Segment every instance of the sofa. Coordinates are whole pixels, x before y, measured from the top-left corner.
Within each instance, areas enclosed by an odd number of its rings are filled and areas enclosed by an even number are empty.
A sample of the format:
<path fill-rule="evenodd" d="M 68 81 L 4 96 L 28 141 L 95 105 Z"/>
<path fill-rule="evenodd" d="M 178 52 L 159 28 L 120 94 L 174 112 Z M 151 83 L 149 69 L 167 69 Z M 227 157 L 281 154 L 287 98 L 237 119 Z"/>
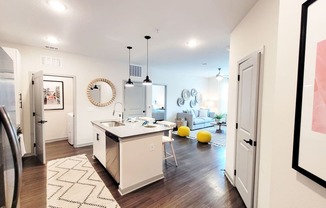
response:
<path fill-rule="evenodd" d="M 215 114 L 214 112 L 210 112 L 209 109 L 202 109 L 194 110 L 196 109 L 191 109 L 191 110 L 185 113 L 177 113 L 177 118 L 175 119 L 179 120 L 183 119 L 187 121 L 187 126 L 192 130 L 214 126 L 215 125 L 211 123 L 215 121 L 214 116 L 215 118 Z"/>

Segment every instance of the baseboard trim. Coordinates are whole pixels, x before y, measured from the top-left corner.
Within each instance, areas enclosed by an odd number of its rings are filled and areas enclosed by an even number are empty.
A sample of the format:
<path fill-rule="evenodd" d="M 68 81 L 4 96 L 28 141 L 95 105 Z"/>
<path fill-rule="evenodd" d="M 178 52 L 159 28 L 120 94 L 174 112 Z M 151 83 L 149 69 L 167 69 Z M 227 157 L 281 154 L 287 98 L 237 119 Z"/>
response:
<path fill-rule="evenodd" d="M 22 157 L 25 158 L 32 157 L 33 156 L 34 158 L 35 154 L 31 153 L 27 153 Z"/>
<path fill-rule="evenodd" d="M 62 138 L 49 139 L 44 142 L 46 143 L 50 143 L 59 141 L 68 140 L 68 138 L 66 137 L 64 137 Z"/>
<path fill-rule="evenodd" d="M 82 147 L 89 146 L 93 145 L 92 141 L 91 143 L 87 143 L 78 145 L 74 145 L 75 149 L 76 148 Z"/>
<path fill-rule="evenodd" d="M 233 181 L 231 176 L 230 176 L 226 170 L 225 169 L 224 174 L 229 181 L 232 185 L 232 186 L 236 186 L 234 184 L 234 181 Z"/>
<path fill-rule="evenodd" d="M 122 189 L 119 185 L 119 189 L 118 190 L 121 195 L 122 196 L 131 192 L 135 190 L 145 186 L 154 182 L 160 180 L 164 178 L 164 175 L 163 174 L 159 174 L 159 175 L 153 177 L 141 182 L 135 184 L 128 187 Z"/>

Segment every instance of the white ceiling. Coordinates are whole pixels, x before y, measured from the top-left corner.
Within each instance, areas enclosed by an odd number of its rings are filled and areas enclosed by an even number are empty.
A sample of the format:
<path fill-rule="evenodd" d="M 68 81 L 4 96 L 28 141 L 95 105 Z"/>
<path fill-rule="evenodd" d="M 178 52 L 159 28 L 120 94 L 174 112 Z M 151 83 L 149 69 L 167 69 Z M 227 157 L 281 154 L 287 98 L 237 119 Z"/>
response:
<path fill-rule="evenodd" d="M 161 68 L 168 71 L 173 70 L 185 70 L 185 72 L 206 77 L 213 76 L 218 72 L 218 67 L 222 68 L 221 73 L 228 74 L 228 55 L 229 37 L 232 30 L 241 20 L 257 0 L 59 0 L 67 6 L 67 11 L 60 13 L 55 12 L 48 7 L 47 0 L 0 0 L 0 40 L 39 47 L 51 46 L 57 47 L 59 51 L 69 52 L 121 62 L 128 64 L 128 45 L 132 46 L 131 59 L 131 64 L 146 66 L 146 40 L 144 36 L 149 35 L 153 38 L 149 40 L 149 67 L 153 70 Z M 50 45 L 44 40 L 47 35 L 56 36 L 59 40 L 58 44 Z M 189 48 L 184 44 L 191 38 L 197 38 L 199 45 L 195 48 Z"/>

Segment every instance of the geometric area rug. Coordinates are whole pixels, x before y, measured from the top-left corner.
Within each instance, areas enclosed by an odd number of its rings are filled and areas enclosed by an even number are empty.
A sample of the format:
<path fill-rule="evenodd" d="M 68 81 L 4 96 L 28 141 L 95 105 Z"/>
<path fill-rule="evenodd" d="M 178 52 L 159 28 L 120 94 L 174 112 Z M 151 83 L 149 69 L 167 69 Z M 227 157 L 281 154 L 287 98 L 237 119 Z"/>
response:
<path fill-rule="evenodd" d="M 97 208 L 99 207 L 116 208 L 120 207 L 95 170 L 85 155 L 74 156 L 50 161 L 47 164 L 47 207 L 52 208 L 62 207 L 63 208 L 73 208 L 77 207 L 84 208 Z"/>

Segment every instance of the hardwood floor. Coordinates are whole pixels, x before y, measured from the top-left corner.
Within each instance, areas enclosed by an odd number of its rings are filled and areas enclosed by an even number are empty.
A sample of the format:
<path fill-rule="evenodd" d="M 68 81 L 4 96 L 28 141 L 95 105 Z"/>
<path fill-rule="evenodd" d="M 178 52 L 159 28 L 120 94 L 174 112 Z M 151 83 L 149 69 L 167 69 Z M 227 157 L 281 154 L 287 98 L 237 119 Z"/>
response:
<path fill-rule="evenodd" d="M 163 166 L 165 178 L 126 195 L 121 197 L 117 190 L 117 185 L 107 171 L 101 166 L 97 160 L 92 159 L 92 146 L 84 147 L 75 149 L 65 141 L 50 143 L 46 145 L 47 154 L 47 161 L 59 158 L 80 154 L 86 154 L 92 164 L 114 197 L 122 208 L 133 207 L 182 207 L 214 207 L 241 208 L 245 206 L 237 191 L 228 181 L 224 175 L 225 157 L 225 148 L 199 143 L 195 140 L 174 136 L 175 140 L 174 145 L 179 166 L 175 167 L 173 159 L 168 163 L 164 162 Z M 21 192 L 21 207 L 46 207 L 46 165 L 42 165 L 36 158 L 30 157 L 23 160 L 23 186 Z"/>

